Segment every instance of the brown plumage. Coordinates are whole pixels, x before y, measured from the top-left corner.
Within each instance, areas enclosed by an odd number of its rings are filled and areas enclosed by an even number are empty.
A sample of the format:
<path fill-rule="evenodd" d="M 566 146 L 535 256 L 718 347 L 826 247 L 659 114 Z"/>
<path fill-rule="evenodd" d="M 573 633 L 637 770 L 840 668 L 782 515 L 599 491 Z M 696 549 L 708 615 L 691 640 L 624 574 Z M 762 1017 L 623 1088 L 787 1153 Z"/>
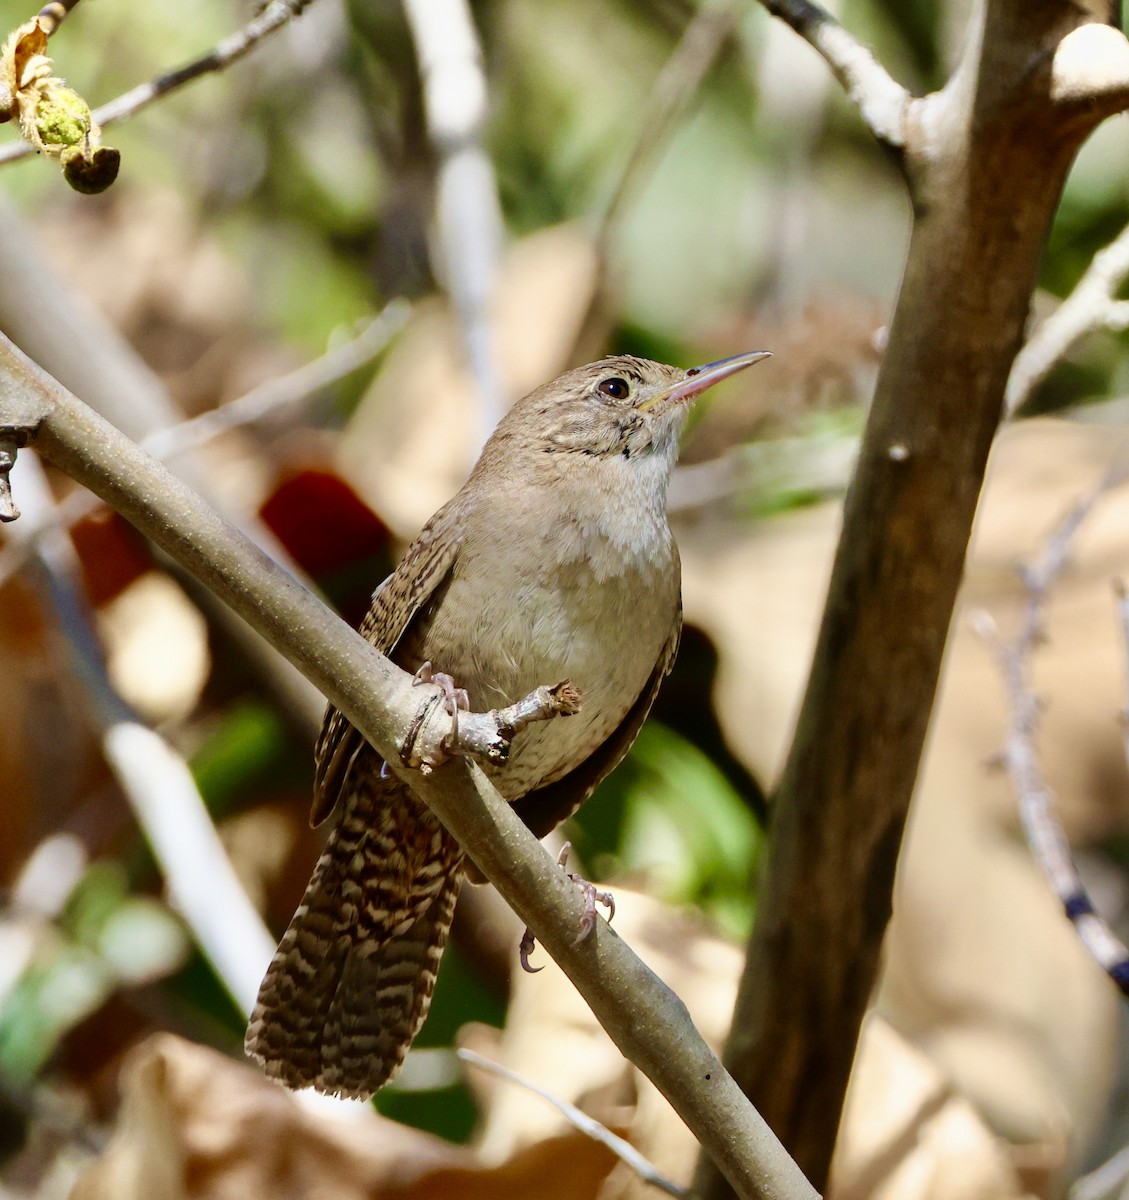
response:
<path fill-rule="evenodd" d="M 464 488 L 428 522 L 393 574 L 378 590 L 360 631 L 404 669 L 414 672 L 426 659 L 467 690 L 476 711 L 510 704 L 540 685 L 568 677 L 584 696 L 580 714 L 531 726 L 516 736 L 507 765 L 489 770 L 494 783 L 536 835 L 543 836 L 572 814 L 629 749 L 675 656 L 681 620 L 678 554 L 665 517 L 666 491 L 689 401 L 714 382 L 765 356 L 758 353 L 688 371 L 622 355 L 577 369 L 523 398 L 501 421 Z M 330 706 L 316 750 L 314 823 L 339 810 L 336 825 L 263 982 L 247 1034 L 246 1051 L 284 1084 L 366 1098 L 395 1075 L 426 1014 L 464 867 L 460 848 L 406 784 L 381 772 L 382 760 L 351 724 Z"/>

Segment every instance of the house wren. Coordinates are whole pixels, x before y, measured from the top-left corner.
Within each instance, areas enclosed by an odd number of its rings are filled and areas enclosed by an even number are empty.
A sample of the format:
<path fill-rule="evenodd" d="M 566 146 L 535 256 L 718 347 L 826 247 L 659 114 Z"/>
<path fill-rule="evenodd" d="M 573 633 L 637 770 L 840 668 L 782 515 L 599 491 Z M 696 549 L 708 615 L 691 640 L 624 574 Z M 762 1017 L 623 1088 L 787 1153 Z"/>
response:
<path fill-rule="evenodd" d="M 676 653 L 681 623 L 680 560 L 667 520 L 665 499 L 689 402 L 708 387 L 768 355 L 755 351 L 687 371 L 630 356 L 612 357 L 568 372 L 517 402 L 490 438 L 465 486 L 426 525 L 394 572 L 377 590 L 360 632 L 380 650 L 410 672 L 428 661 L 468 691 L 477 712 L 508 705 L 543 684 L 569 678 L 583 696 L 579 714 L 530 726 L 515 735 L 508 762 L 487 772 L 534 834 L 541 838 L 571 815 L 624 756 L 637 735 Z M 331 705 L 316 748 L 314 825 L 340 810 L 324 852 L 262 984 L 246 1037 L 246 1051 L 283 1084 L 366 1098 L 395 1075 L 426 1014 L 464 869 L 462 850 L 406 783 L 384 771 L 382 758 Z"/>

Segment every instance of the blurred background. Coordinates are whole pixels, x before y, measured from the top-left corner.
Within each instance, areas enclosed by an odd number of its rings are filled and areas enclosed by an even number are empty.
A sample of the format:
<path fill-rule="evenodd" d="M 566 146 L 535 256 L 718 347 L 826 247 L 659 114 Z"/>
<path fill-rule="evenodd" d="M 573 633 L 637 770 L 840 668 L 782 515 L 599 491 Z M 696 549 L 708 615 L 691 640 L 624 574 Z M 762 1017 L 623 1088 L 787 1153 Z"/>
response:
<path fill-rule="evenodd" d="M 575 363 L 622 351 L 688 366 L 758 347 L 776 356 L 696 409 L 670 501 L 684 560 L 687 628 L 677 666 L 632 754 L 566 831 L 586 872 L 617 887 L 620 929 L 686 999 L 706 1033 L 722 1039 L 755 899 L 764 815 L 806 671 L 846 485 L 898 284 L 910 216 L 899 178 L 812 51 L 755 5 L 714 0 L 497 0 L 426 5 L 321 0 L 226 72 L 202 78 L 103 135 L 123 152 L 119 182 L 98 198 L 71 194 L 52 163 L 29 159 L 0 168 L 0 327 L 44 367 L 162 458 L 354 622 L 417 528 L 459 485 L 506 404 Z M 591 1022 L 558 974 L 515 979 L 518 926 L 488 889 L 466 889 L 429 1020 L 399 1082 L 378 1095 L 370 1131 L 293 1103 L 239 1063 L 247 1002 L 303 890 L 324 833 L 306 823 L 321 700 L 116 516 L 23 453 L 13 478 L 25 516 L 0 539 L 0 1195 L 151 1195 L 551 1195 L 554 1164 L 574 1172 L 561 1195 L 630 1195 L 636 1187 L 601 1149 L 574 1140 L 536 1100 L 459 1065 L 453 1046 L 475 1046 L 630 1135 L 684 1182 L 694 1145 Z M 1021 841 L 1006 780 L 989 766 L 1007 721 L 997 666 L 962 614 L 903 861 L 884 981 L 868 1026 L 836 1172 L 836 1194 L 885 1196 L 1058 1195 L 1129 1141 L 1122 1011 L 1112 985 L 1085 959 Z M 1053 601 L 1036 683 L 1048 698 L 1042 752 L 1089 880 L 1112 918 L 1125 906 L 1129 797 L 1119 721 L 1126 673 L 1109 582 L 1129 565 L 1128 503 L 1116 490 L 1097 504 Z M 1118 448 L 1127 382 L 1121 336 L 1103 332 L 1078 343 L 1031 394 L 999 442 L 965 604 L 1011 621 L 1022 596 L 1014 567 L 1033 558 L 1068 507 L 1096 484 Z M 256 14 L 251 3 L 138 4 L 87 0 L 50 40 L 57 70 L 95 106 L 207 50 Z M 1049 312 L 1129 218 L 1129 143 L 1111 122 L 1092 138 L 1071 175 L 1046 258 L 1036 313 Z M 840 17 L 915 94 L 941 87 L 964 35 L 965 4 L 850 0 Z M 0 0 L 0 30 L 12 29 L 33 12 Z"/>

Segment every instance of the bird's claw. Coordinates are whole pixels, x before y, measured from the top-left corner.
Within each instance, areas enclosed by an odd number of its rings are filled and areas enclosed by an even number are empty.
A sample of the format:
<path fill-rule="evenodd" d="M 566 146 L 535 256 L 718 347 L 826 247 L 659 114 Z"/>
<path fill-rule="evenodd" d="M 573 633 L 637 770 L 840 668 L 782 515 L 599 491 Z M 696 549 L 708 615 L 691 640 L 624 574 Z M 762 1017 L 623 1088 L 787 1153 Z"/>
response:
<path fill-rule="evenodd" d="M 446 709 L 452 720 L 452 727 L 449 741 L 452 746 L 457 746 L 459 741 L 458 722 L 458 711 L 470 711 L 469 695 L 466 689 L 459 688 L 450 674 L 434 671 L 430 660 L 422 662 L 413 679 L 413 685 L 430 684 L 437 686 L 443 694 Z"/>
<path fill-rule="evenodd" d="M 613 893 L 603 890 L 576 873 L 567 871 L 567 862 L 572 843 L 566 842 L 560 850 L 557 861 L 569 880 L 579 888 L 584 899 L 585 909 L 576 943 L 584 941 L 592 932 L 595 927 L 597 916 L 597 905 L 601 904 L 609 910 L 607 920 L 609 925 L 615 914 L 615 901 Z"/>
<path fill-rule="evenodd" d="M 579 887 L 583 895 L 585 903 L 585 910 L 577 940 L 577 945 L 591 935 L 597 921 L 597 905 L 602 903 L 608 910 L 607 920 L 610 925 L 615 913 L 615 903 L 614 896 L 610 891 L 598 889 L 594 884 L 573 873 L 567 873 L 569 879 Z"/>
<path fill-rule="evenodd" d="M 528 973 L 537 973 L 544 967 L 532 967 L 529 962 L 529 956 L 536 947 L 536 940 L 531 930 L 526 928 L 519 945 L 519 959 L 522 969 Z"/>
<path fill-rule="evenodd" d="M 584 899 L 584 914 L 581 920 L 579 933 L 574 944 L 578 945 L 590 936 L 595 927 L 598 914 L 596 905 L 602 905 L 608 909 L 607 921 L 609 925 L 615 914 L 615 901 L 613 892 L 599 888 L 576 873 L 565 870 L 571 844 L 566 842 L 559 853 L 557 863 L 565 873 L 567 878 L 579 888 Z M 519 946 L 519 960 L 524 971 L 534 974 L 543 968 L 529 966 L 529 956 L 537 944 L 532 932 L 527 926 Z"/>

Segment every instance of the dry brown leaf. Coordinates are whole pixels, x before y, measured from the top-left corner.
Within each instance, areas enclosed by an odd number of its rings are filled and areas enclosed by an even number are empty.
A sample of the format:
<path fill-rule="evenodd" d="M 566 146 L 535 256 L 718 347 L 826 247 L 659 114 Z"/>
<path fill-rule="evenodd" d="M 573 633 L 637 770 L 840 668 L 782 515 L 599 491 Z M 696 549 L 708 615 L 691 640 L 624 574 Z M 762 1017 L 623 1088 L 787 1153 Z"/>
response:
<path fill-rule="evenodd" d="M 82 1175 L 71 1200 L 244 1200 L 248 1197 L 300 1197 L 307 1200 L 493 1200 L 500 1195 L 520 1200 L 584 1200 L 592 1196 L 613 1162 L 609 1152 L 573 1130 L 539 1141 L 497 1166 L 485 1166 L 468 1150 L 378 1116 L 373 1109 L 358 1105 L 351 1121 L 310 1111 L 293 1095 L 267 1080 L 252 1068 L 166 1033 L 148 1039 L 132 1054 L 122 1072 L 123 1098 L 116 1131 L 105 1153 Z"/>

